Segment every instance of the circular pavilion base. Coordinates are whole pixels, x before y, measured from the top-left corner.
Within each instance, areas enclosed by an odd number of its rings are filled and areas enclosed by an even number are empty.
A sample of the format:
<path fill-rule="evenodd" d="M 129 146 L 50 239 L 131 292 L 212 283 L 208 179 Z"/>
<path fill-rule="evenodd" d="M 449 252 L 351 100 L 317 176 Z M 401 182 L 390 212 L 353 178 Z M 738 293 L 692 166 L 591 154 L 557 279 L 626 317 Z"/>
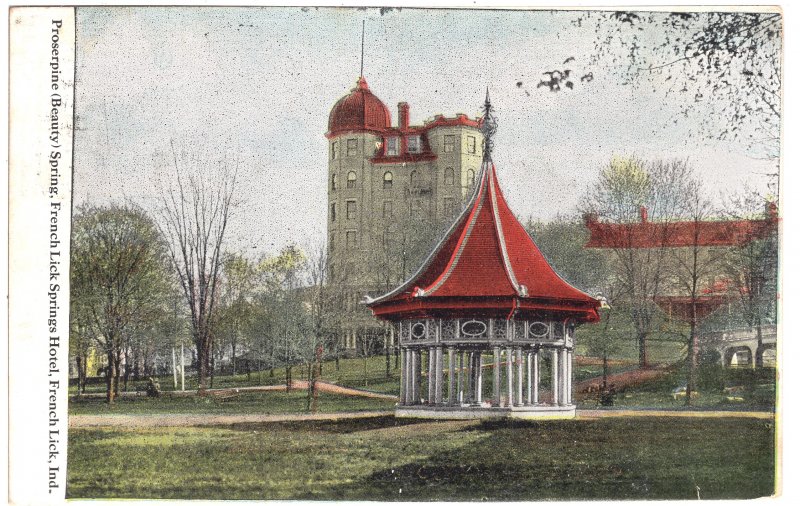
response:
<path fill-rule="evenodd" d="M 501 418 L 541 420 L 564 419 L 573 419 L 576 415 L 576 405 L 567 405 L 563 406 L 551 405 L 518 406 L 512 407 L 466 406 L 435 406 L 415 405 L 413 406 L 397 406 L 395 416 L 399 418 L 457 419 L 464 419 Z"/>

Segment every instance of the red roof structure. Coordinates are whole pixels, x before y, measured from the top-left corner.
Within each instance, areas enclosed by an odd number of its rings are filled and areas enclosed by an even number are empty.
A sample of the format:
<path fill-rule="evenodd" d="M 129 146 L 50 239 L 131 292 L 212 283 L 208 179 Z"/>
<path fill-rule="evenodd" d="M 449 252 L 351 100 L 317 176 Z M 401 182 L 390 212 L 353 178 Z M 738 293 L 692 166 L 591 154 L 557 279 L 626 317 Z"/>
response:
<path fill-rule="evenodd" d="M 739 246 L 756 239 L 766 237 L 777 224 L 777 208 L 771 203 L 767 219 L 753 220 L 655 222 L 647 221 L 646 208 L 641 211 L 641 221 L 629 223 L 606 223 L 598 221 L 597 216 L 589 214 L 584 217 L 585 224 L 591 234 L 585 248 L 646 248 L 702 246 L 706 247 L 719 246 Z"/>
<path fill-rule="evenodd" d="M 357 86 L 347 95 L 341 98 L 334 106 L 329 117 L 328 136 L 351 131 L 359 132 L 366 131 L 382 132 L 391 126 L 391 120 L 389 111 L 382 101 L 370 91 L 366 81 L 362 75 L 357 82 Z"/>
<path fill-rule="evenodd" d="M 495 167 L 491 160 L 485 160 L 472 198 L 462 213 L 415 275 L 395 290 L 379 298 L 366 302 L 377 318 L 392 320 L 413 317 L 445 316 L 452 317 L 479 315 L 498 318 L 555 316 L 574 319 L 579 322 L 590 322 L 598 320 L 599 301 L 573 287 L 557 275 L 547 262 L 530 236 L 511 211 L 499 186 Z"/>

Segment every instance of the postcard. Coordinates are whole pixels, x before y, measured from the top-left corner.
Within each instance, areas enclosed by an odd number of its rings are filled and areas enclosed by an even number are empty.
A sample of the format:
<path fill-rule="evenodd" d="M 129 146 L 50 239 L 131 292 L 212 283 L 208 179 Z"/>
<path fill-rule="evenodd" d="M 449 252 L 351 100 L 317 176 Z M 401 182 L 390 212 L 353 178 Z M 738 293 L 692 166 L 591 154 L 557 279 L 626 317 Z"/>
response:
<path fill-rule="evenodd" d="M 755 499 L 781 496 L 782 204 L 784 17 L 779 7 L 558 8 L 400 7 L 66 6 L 10 9 L 9 501 L 19 505 L 119 499 L 155 500 L 489 501 Z"/>

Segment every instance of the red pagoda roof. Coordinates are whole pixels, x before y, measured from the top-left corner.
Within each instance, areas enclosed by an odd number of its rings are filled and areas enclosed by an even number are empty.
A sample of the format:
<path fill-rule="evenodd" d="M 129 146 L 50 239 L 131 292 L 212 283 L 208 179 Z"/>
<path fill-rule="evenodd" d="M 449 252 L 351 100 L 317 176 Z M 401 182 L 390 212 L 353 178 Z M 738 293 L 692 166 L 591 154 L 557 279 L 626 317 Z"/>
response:
<path fill-rule="evenodd" d="M 599 301 L 573 287 L 555 273 L 529 235 L 511 211 L 500 188 L 493 163 L 489 160 L 484 162 L 478 184 L 468 205 L 416 274 L 395 290 L 376 299 L 368 299 L 367 304 L 378 318 L 391 319 L 438 314 L 473 316 L 477 314 L 511 317 L 517 314 L 547 314 L 584 321 L 596 321 Z"/>

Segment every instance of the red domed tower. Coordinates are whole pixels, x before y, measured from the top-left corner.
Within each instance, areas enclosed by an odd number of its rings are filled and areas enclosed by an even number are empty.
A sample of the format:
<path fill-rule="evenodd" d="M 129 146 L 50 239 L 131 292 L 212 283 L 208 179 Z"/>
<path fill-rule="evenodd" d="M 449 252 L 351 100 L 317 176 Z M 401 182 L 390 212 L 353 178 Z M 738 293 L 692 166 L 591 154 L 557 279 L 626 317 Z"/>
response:
<path fill-rule="evenodd" d="M 398 416 L 461 418 L 506 416 L 524 418 L 571 418 L 576 414 L 572 398 L 572 366 L 576 325 L 598 321 L 599 301 L 570 285 L 555 273 L 524 228 L 512 213 L 502 193 L 491 157 L 491 135 L 495 128 L 487 91 L 485 111 L 481 127 L 485 138 L 481 171 L 471 200 L 417 272 L 397 288 L 375 299 L 367 298 L 367 305 L 376 317 L 396 324 L 401 346 L 401 397 L 397 412 Z M 490 366 L 493 373 L 491 400 L 484 401 L 483 356 L 488 353 L 492 355 Z M 549 395 L 539 395 L 541 360 L 546 360 L 551 376 Z"/>
<path fill-rule="evenodd" d="M 384 133 L 387 128 L 391 127 L 391 119 L 389 110 L 380 99 L 371 92 L 365 79 L 362 75 L 357 82 L 357 86 L 347 95 L 343 97 L 335 104 L 330 113 L 327 134 L 329 138 L 343 133 L 372 132 L 379 134 Z"/>
<path fill-rule="evenodd" d="M 325 135 L 328 141 L 328 240 L 329 278 L 343 291 L 340 300 L 344 314 L 339 346 L 347 354 L 366 349 L 388 348 L 395 345 L 391 327 L 374 319 L 368 310 L 358 303 L 366 292 L 377 296 L 408 277 L 410 270 L 429 250 L 440 228 L 451 222 L 471 193 L 481 162 L 481 135 L 477 119 L 458 114 L 452 117 L 437 115 L 421 124 L 411 124 L 410 104 L 399 101 L 394 125 L 388 108 L 371 90 L 362 75 L 350 92 L 337 100 L 330 111 Z"/>

